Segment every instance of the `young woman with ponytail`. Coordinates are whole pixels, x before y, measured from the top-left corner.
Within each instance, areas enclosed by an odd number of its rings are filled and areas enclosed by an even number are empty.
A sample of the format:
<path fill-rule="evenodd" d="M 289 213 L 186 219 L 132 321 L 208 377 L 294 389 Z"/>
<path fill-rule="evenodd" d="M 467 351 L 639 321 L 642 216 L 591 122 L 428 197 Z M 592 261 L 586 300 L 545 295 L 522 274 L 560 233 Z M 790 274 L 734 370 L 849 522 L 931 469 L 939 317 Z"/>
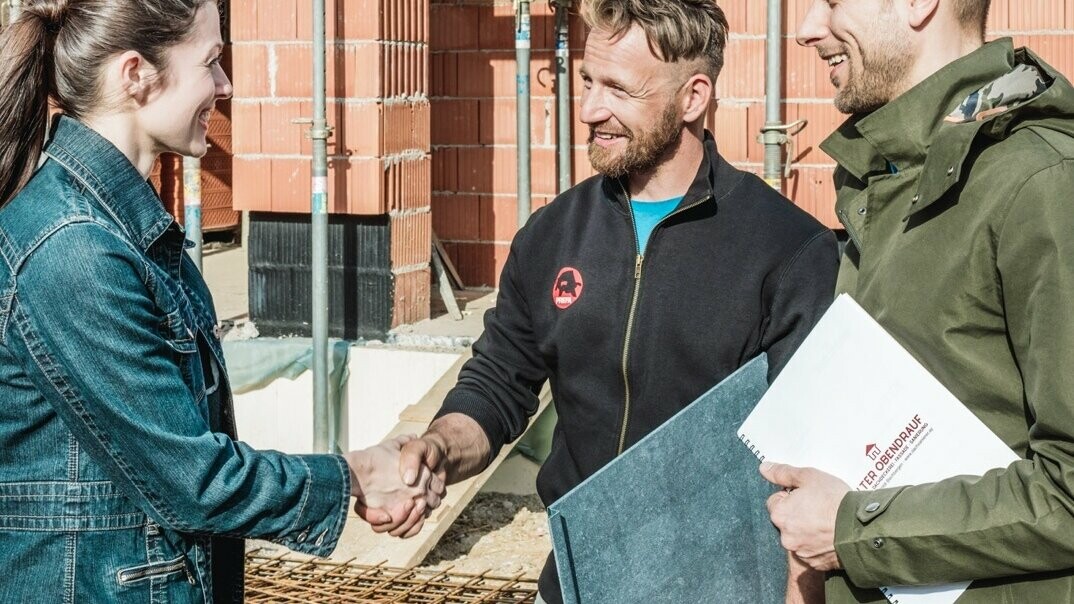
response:
<path fill-rule="evenodd" d="M 316 556 L 331 553 L 341 533 L 350 496 L 356 496 L 363 517 L 398 536 L 416 532 L 427 508 L 437 506 L 443 483 L 425 471 L 417 487 L 405 487 L 397 476 L 399 440 L 345 455 L 292 455 L 255 450 L 236 440 L 232 402 L 209 291 L 186 254 L 184 232 L 165 210 L 146 178 L 160 152 L 203 156 L 207 126 L 216 101 L 230 96 L 233 90 L 219 63 L 223 47 L 217 3 L 205 0 L 25 0 L 19 17 L 0 33 L 0 546 L 1 600 L 7 602 L 240 602 L 243 596 L 243 538 L 258 536 Z M 59 112 L 49 124 L 50 106 Z"/>

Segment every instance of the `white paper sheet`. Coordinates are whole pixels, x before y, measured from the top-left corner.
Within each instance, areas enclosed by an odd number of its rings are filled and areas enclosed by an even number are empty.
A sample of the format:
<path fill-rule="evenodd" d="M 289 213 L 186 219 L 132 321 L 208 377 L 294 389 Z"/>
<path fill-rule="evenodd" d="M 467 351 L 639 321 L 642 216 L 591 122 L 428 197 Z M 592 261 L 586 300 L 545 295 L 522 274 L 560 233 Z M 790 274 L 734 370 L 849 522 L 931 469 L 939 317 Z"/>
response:
<path fill-rule="evenodd" d="M 739 437 L 761 460 L 821 469 L 847 482 L 852 489 L 863 490 L 928 483 L 959 475 L 981 475 L 994 468 L 1007 466 L 1018 457 L 850 297 L 842 294 L 829 309 L 740 428 Z M 970 582 L 949 585 L 883 588 L 886 596 L 895 604 L 953 604 Z"/>

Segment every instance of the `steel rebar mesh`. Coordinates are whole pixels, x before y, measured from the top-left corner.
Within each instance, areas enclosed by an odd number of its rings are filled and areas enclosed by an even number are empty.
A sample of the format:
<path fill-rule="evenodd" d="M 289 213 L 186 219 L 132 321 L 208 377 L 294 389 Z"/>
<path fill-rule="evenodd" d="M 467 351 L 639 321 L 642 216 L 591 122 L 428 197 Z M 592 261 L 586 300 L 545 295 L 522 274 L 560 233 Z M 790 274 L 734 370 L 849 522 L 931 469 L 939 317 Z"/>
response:
<path fill-rule="evenodd" d="M 537 592 L 536 581 L 516 577 L 496 577 L 485 574 L 477 575 L 425 569 L 401 569 L 382 566 L 367 566 L 342 562 L 297 559 L 286 554 L 270 557 L 254 551 L 246 555 L 246 602 L 250 603 L 357 604 L 390 603 L 413 604 L 532 604 Z"/>

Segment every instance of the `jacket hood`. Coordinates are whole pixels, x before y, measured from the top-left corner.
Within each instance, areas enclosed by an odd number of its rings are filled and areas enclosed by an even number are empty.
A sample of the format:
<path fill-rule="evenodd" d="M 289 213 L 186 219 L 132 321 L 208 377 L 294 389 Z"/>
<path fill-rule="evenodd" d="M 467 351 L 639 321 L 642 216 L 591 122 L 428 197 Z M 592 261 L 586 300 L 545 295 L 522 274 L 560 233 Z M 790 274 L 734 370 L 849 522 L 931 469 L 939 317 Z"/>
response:
<path fill-rule="evenodd" d="M 1027 48 L 1019 48 L 1014 53 L 1014 66 L 1009 72 L 987 84 L 971 94 L 944 120 L 948 123 L 987 122 L 982 131 L 995 138 L 1002 139 L 1019 130 L 1030 127 L 1052 130 L 1074 137 L 1074 88 L 1064 76 Z"/>

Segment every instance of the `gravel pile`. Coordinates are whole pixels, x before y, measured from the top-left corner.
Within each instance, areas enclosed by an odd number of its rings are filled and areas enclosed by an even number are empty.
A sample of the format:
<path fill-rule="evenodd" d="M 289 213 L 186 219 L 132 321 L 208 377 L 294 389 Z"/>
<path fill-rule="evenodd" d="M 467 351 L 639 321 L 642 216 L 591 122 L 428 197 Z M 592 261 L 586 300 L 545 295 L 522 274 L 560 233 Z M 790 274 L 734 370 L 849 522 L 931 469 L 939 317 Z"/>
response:
<path fill-rule="evenodd" d="M 546 510 L 537 495 L 515 495 L 495 493 L 479 493 L 471 502 L 420 566 L 442 569 L 452 568 L 455 572 L 478 573 L 487 571 L 491 574 L 513 576 L 520 573 L 527 578 L 537 579 L 551 549 Z"/>

